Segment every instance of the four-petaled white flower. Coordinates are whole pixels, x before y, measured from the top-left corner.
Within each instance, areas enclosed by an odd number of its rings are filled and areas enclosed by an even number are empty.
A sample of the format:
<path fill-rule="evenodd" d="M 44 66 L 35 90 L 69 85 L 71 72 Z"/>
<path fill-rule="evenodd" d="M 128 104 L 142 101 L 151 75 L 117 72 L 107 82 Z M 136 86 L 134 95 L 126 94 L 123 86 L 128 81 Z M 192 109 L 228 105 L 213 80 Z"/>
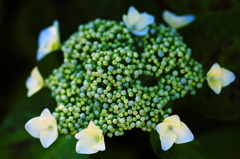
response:
<path fill-rule="evenodd" d="M 170 26 L 175 29 L 178 29 L 183 27 L 187 25 L 192 22 L 195 18 L 195 16 L 193 15 L 185 15 L 179 16 L 167 10 L 165 10 L 162 15 L 163 16 L 163 20 Z"/>
<path fill-rule="evenodd" d="M 82 154 L 92 154 L 98 152 L 100 149 L 100 151 L 104 151 L 105 149 L 104 137 L 102 134 L 102 130 L 95 126 L 94 122 L 90 121 L 90 122 L 87 128 L 81 131 L 75 135 L 75 138 L 79 140 L 77 143 L 76 148 L 76 152 Z"/>
<path fill-rule="evenodd" d="M 217 63 L 215 63 L 211 68 L 209 72 L 207 74 L 207 79 L 209 87 L 217 94 L 219 94 L 221 92 L 221 88 L 226 86 L 228 85 L 235 80 L 235 75 L 230 71 L 224 68 L 221 68 L 219 64 Z"/>
<path fill-rule="evenodd" d="M 37 57 L 37 61 L 39 61 L 48 54 L 53 51 L 54 51 L 58 50 L 61 46 L 59 32 L 59 24 L 57 20 L 56 19 L 53 23 L 53 25 L 49 27 L 42 30 L 39 35 L 38 44 Z"/>
<path fill-rule="evenodd" d="M 46 148 L 48 147 L 57 139 L 58 135 L 57 126 L 55 118 L 51 115 L 50 111 L 47 108 L 43 110 L 40 116 L 41 117 L 36 117 L 31 119 L 25 124 L 25 128 L 28 132 L 31 135 L 36 138 L 40 138 L 41 143 L 44 148 Z"/>
<path fill-rule="evenodd" d="M 139 36 L 143 36 L 143 35 L 147 34 L 148 30 L 149 30 L 148 25 L 154 23 L 154 16 L 150 15 L 145 12 L 144 13 L 140 13 L 132 6 L 131 5 L 128 11 L 128 15 L 123 15 L 123 20 L 128 29 L 134 34 Z"/>
<path fill-rule="evenodd" d="M 192 133 L 186 125 L 182 122 L 180 120 L 178 115 L 172 115 L 172 116 L 165 118 L 164 121 L 156 126 L 156 129 L 159 134 L 162 148 L 165 151 L 169 149 L 173 144 L 174 143 L 179 144 L 189 142 L 193 140 L 194 138 L 193 134 Z"/>
<path fill-rule="evenodd" d="M 31 76 L 28 77 L 26 81 L 26 86 L 28 90 L 27 96 L 29 97 L 31 96 L 41 89 L 44 85 L 44 81 L 38 69 L 38 67 L 34 67 L 34 68 L 31 73 Z"/>

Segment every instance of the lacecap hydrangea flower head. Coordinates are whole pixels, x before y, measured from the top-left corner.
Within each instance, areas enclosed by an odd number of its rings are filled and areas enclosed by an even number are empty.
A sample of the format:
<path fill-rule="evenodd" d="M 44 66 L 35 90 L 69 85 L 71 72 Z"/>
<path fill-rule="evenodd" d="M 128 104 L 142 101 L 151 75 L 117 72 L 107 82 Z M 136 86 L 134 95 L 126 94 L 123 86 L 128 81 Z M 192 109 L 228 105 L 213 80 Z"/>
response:
<path fill-rule="evenodd" d="M 54 141 L 56 136 L 55 130 L 56 126 L 59 134 L 75 135 L 76 139 L 76 152 L 81 153 L 90 154 L 105 150 L 105 146 L 104 137 L 122 136 L 126 131 L 134 128 L 138 128 L 148 132 L 158 130 L 163 150 L 170 148 L 173 143 L 182 143 L 191 141 L 194 137 L 185 124 L 180 121 L 178 116 L 174 116 L 166 118 L 172 112 L 171 108 L 165 107 L 169 101 L 176 100 L 183 97 L 188 93 L 194 95 L 197 88 L 201 88 L 204 81 L 202 65 L 196 61 L 191 56 L 191 50 L 183 41 L 183 39 L 174 28 L 159 24 L 154 23 L 154 17 L 146 12 L 140 14 L 134 7 L 130 7 L 127 15 L 123 15 L 123 21 L 118 22 L 110 20 L 97 19 L 86 24 L 79 25 L 78 30 L 67 39 L 61 47 L 64 57 L 63 63 L 58 68 L 54 69 L 52 73 L 48 78 L 44 79 L 44 86 L 51 89 L 53 98 L 55 98 L 57 105 L 51 116 L 49 114 L 46 119 L 52 122 L 42 123 L 42 115 L 26 126 L 27 131 L 32 135 L 39 138 L 43 141 L 40 134 L 46 130 L 42 125 L 46 126 L 46 129 L 52 132 L 52 137 L 49 141 L 46 147 Z M 46 46 L 51 45 L 54 40 L 47 40 L 50 38 L 46 38 L 41 42 L 46 44 Z M 188 137 L 184 136 L 184 132 L 188 133 Z M 55 35 L 50 32 L 49 36 Z M 35 125 L 31 123 L 38 123 Z"/>

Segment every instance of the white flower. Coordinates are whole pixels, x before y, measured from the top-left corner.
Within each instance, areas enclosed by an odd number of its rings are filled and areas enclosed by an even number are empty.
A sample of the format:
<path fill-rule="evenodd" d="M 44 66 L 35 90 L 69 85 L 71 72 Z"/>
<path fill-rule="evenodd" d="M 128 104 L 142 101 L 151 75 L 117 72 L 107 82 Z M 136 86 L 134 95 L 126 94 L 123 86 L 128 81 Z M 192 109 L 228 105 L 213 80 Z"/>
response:
<path fill-rule="evenodd" d="M 169 149 L 173 144 L 174 143 L 179 144 L 189 142 L 193 140 L 194 138 L 193 134 L 192 133 L 186 125 L 182 122 L 180 120 L 178 115 L 172 115 L 172 116 L 165 118 L 164 121 L 156 126 L 156 129 L 159 134 L 162 148 L 165 151 Z"/>
<path fill-rule="evenodd" d="M 94 122 L 90 121 L 90 122 L 87 128 L 81 131 L 75 135 L 75 138 L 79 140 L 77 143 L 76 148 L 76 152 L 82 154 L 92 154 L 98 152 L 100 149 L 100 151 L 104 151 L 105 149 L 104 137 L 102 134 L 102 130 L 95 126 Z"/>
<path fill-rule="evenodd" d="M 48 147 L 57 139 L 58 135 L 57 126 L 55 118 L 51 115 L 50 111 L 47 108 L 43 110 L 40 116 L 41 117 L 36 117 L 31 119 L 25 124 L 25 128 L 28 132 L 31 135 L 36 138 L 40 138 L 41 143 L 44 148 L 46 148 Z"/>
<path fill-rule="evenodd" d="M 53 25 L 49 27 L 42 30 L 39 35 L 38 44 L 37 57 L 37 61 L 39 61 L 48 54 L 53 51 L 54 51 L 58 50 L 61 46 L 59 32 L 59 23 L 56 19 L 53 23 Z"/>
<path fill-rule="evenodd" d="M 28 77 L 26 81 L 26 86 L 28 90 L 27 96 L 29 97 L 31 96 L 41 89 L 44 85 L 44 81 L 40 73 L 39 72 L 38 67 L 34 67 L 34 68 L 31 73 L 31 76 Z"/>
<path fill-rule="evenodd" d="M 228 85 L 235 80 L 235 75 L 230 71 L 224 68 L 221 68 L 219 64 L 217 63 L 215 63 L 211 68 L 209 72 L 207 74 L 207 79 L 209 87 L 217 94 L 219 94 L 221 92 L 221 88 L 226 86 Z"/>
<path fill-rule="evenodd" d="M 187 25 L 192 22 L 195 18 L 195 16 L 193 15 L 185 15 L 179 16 L 167 10 L 165 10 L 162 15 L 163 16 L 163 20 L 170 26 L 175 29 L 178 29 L 183 27 Z"/>
<path fill-rule="evenodd" d="M 147 34 L 148 30 L 149 30 L 148 25 L 152 24 L 154 21 L 154 16 L 150 15 L 145 12 L 144 13 L 140 13 L 132 6 L 131 6 L 128 11 L 128 15 L 123 15 L 123 20 L 128 29 L 134 34 L 139 36 L 143 36 L 143 35 Z"/>

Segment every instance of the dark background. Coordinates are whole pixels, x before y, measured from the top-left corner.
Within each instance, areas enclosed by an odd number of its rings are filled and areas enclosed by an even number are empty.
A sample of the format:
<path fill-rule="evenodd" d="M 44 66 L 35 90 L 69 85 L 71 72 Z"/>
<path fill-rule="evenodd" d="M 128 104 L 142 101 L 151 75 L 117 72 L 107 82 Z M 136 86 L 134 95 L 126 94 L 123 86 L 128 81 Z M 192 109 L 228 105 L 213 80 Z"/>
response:
<path fill-rule="evenodd" d="M 106 151 L 92 155 L 88 158 L 113 158 L 118 159 L 122 158 L 126 159 L 149 158 L 178 158 L 229 158 L 235 159 L 240 158 L 240 139 L 239 135 L 240 131 L 240 94 L 239 90 L 240 60 L 240 0 L 147 0 L 68 0 L 70 1 L 62 0 L 0 0 L 0 48 L 1 60 L 0 64 L 1 74 L 0 97 L 0 110 L 1 114 L 0 119 L 1 124 L 0 133 L 0 148 L 1 158 L 87 158 L 88 156 L 75 154 L 75 147 L 76 139 L 71 139 L 67 140 L 64 136 L 60 136 L 57 142 L 47 149 L 42 148 L 39 140 L 31 137 L 24 129 L 24 124 L 33 117 L 38 116 L 45 107 L 54 110 L 56 104 L 50 93 L 50 89 L 44 88 L 29 99 L 26 95 L 25 80 L 29 75 L 34 66 L 39 66 L 40 71 L 45 78 L 50 74 L 52 70 L 60 65 L 62 61 L 62 51 L 57 51 L 44 58 L 41 62 L 36 62 L 36 54 L 38 37 L 39 31 L 51 25 L 54 20 L 59 20 L 61 41 L 65 41 L 71 34 L 75 32 L 80 24 L 84 24 L 97 18 L 121 21 L 122 15 L 127 13 L 129 6 L 133 5 L 141 12 L 147 12 L 155 16 L 155 22 L 159 23 L 163 22 L 161 15 L 163 10 L 169 10 L 178 14 L 195 14 L 196 20 L 190 25 L 178 31 L 183 36 L 186 43 L 193 50 L 192 57 L 203 64 L 205 75 L 214 62 L 218 62 L 221 66 L 234 72 L 236 76 L 236 80 L 227 87 L 223 89 L 220 95 L 217 95 L 208 87 L 206 81 L 202 90 L 197 90 L 197 94 L 194 97 L 189 95 L 182 99 L 180 99 L 168 104 L 173 106 L 173 114 L 178 114 L 183 122 L 187 124 L 195 136 L 195 140 L 191 143 L 180 145 L 174 145 L 168 152 L 163 152 L 160 148 L 160 143 L 156 133 L 147 133 L 140 130 L 133 130 L 128 132 L 123 136 L 110 139 L 106 136 Z"/>

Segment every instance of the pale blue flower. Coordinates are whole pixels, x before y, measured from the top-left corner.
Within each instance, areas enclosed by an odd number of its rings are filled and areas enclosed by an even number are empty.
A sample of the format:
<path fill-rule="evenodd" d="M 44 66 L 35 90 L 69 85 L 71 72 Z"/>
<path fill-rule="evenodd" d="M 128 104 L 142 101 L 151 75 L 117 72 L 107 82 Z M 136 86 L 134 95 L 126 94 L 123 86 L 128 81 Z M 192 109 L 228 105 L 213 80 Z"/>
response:
<path fill-rule="evenodd" d="M 163 20 L 170 26 L 175 29 L 178 29 L 183 27 L 187 25 L 192 22 L 195 18 L 195 16 L 193 15 L 183 15 L 179 16 L 167 10 L 165 10 L 162 15 L 163 16 Z"/>
<path fill-rule="evenodd" d="M 140 13 L 132 6 L 131 6 L 128 11 L 128 13 L 127 15 L 123 15 L 123 20 L 125 24 L 129 30 L 131 32 L 136 35 L 141 36 L 147 34 L 149 29 L 148 26 L 149 25 L 153 23 L 154 23 L 154 16 L 151 15 L 146 13 L 147 12 L 141 13 Z"/>
<path fill-rule="evenodd" d="M 48 54 L 59 49 L 60 49 L 61 45 L 60 41 L 59 28 L 59 23 L 56 19 L 53 23 L 53 25 L 49 27 L 42 30 L 39 35 L 38 44 L 37 57 L 37 61 L 39 61 Z"/>

